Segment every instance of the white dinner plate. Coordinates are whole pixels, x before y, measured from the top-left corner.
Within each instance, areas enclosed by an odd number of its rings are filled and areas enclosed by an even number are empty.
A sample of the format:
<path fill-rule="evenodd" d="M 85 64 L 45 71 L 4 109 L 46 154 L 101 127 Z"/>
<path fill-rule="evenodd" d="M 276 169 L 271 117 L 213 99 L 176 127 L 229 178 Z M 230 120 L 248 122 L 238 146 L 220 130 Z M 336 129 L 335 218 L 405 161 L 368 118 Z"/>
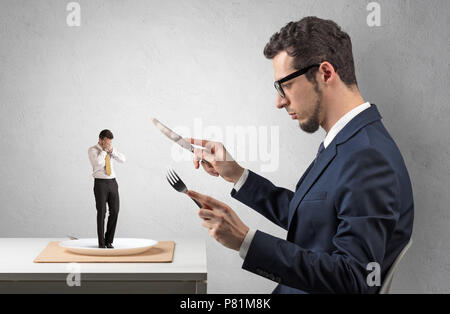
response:
<path fill-rule="evenodd" d="M 143 252 L 147 250 L 158 243 L 158 241 L 149 239 L 129 238 L 120 238 L 114 239 L 113 245 L 115 249 L 101 248 L 98 247 L 98 238 L 84 238 L 86 239 L 71 240 L 63 241 L 59 243 L 60 246 L 71 252 L 79 254 L 88 255 L 116 256 L 121 255 L 128 255 L 137 254 Z"/>

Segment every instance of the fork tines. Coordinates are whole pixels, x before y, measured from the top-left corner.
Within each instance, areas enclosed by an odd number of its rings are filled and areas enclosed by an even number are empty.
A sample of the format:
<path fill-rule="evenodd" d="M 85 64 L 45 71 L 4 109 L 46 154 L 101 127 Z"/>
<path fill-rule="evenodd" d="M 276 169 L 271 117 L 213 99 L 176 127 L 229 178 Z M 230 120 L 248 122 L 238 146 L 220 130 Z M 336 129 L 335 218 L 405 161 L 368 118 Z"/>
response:
<path fill-rule="evenodd" d="M 178 176 L 175 171 L 168 167 L 167 171 L 166 178 L 171 186 L 176 190 L 179 192 L 185 193 L 187 192 L 187 188 L 183 181 Z M 197 205 L 200 209 L 202 206 L 199 202 L 194 199 L 192 199 Z"/>
<path fill-rule="evenodd" d="M 171 186 L 175 188 L 177 191 L 181 192 L 185 192 L 187 189 L 186 185 L 183 182 L 176 173 L 173 169 L 169 168 L 168 167 L 166 177 Z"/>

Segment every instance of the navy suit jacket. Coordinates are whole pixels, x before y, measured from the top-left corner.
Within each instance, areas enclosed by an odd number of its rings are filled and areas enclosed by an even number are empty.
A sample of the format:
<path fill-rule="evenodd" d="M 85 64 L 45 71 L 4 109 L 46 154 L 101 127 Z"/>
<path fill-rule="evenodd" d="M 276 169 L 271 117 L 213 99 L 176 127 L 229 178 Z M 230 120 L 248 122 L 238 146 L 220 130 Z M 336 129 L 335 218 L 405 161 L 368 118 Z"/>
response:
<path fill-rule="evenodd" d="M 335 137 L 319 157 L 316 164 L 312 163 L 300 179 L 294 192 L 284 188 L 274 186 L 270 181 L 250 171 L 247 180 L 238 192 L 232 189 L 231 196 L 252 208 L 276 224 L 288 231 L 286 241 L 257 230 L 246 255 L 242 268 L 280 283 L 272 293 L 377 293 L 381 287 L 367 285 L 367 276 L 374 270 L 366 266 L 375 261 L 381 266 L 381 283 L 390 266 L 411 237 L 413 224 L 413 197 L 410 179 L 400 151 L 384 126 L 376 106 L 372 104 L 370 108 L 363 111 L 351 120 Z"/>

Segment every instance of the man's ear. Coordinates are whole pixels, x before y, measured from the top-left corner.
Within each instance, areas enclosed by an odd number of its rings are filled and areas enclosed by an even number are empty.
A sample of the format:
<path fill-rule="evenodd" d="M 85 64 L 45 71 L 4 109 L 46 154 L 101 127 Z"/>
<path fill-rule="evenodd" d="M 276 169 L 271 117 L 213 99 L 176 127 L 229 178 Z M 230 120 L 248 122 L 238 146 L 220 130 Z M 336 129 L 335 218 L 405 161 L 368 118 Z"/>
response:
<path fill-rule="evenodd" d="M 320 72 L 323 77 L 324 82 L 327 83 L 331 83 L 336 79 L 336 75 L 337 75 L 334 68 L 329 62 L 325 61 L 321 64 L 320 68 Z"/>

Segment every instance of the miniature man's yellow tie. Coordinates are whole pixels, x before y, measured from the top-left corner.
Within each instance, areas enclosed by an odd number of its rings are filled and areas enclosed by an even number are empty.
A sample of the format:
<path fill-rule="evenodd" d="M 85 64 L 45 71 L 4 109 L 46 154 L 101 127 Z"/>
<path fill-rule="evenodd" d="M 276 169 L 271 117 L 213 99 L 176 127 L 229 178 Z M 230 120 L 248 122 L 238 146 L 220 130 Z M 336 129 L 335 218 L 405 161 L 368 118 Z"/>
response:
<path fill-rule="evenodd" d="M 106 173 L 108 176 L 111 175 L 111 167 L 109 154 L 107 154 L 105 158 L 105 163 Z"/>

